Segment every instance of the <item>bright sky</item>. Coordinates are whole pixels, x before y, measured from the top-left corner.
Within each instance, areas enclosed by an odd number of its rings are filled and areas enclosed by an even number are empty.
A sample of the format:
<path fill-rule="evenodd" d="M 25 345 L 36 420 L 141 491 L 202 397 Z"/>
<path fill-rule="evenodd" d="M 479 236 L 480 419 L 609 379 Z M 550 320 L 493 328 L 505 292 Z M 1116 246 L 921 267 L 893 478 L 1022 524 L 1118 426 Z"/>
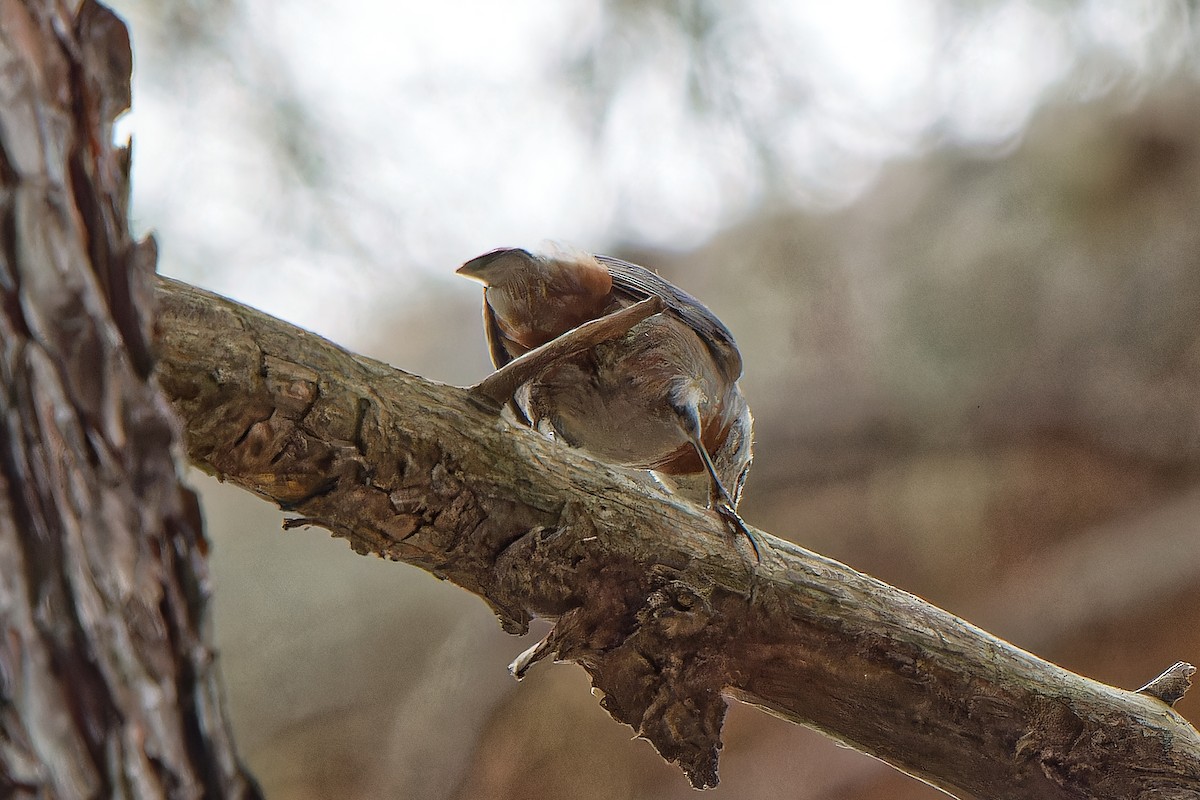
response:
<path fill-rule="evenodd" d="M 646 11 L 632 30 L 622 28 L 595 60 L 601 79 L 618 75 L 606 117 L 597 115 L 584 89 L 562 73 L 561 64 L 592 46 L 613 21 L 596 0 L 321 3 L 307 0 L 232 3 L 218 47 L 195 56 L 166 40 L 156 0 L 122 0 L 114 5 L 132 24 L 136 62 L 134 109 L 122 126 L 135 137 L 134 210 L 139 226 L 159 231 L 163 268 L 335 337 L 350 335 L 374 305 L 420 289 L 423 274 L 449 275 L 458 263 L 491 247 L 555 240 L 600 250 L 620 241 L 678 249 L 689 248 L 756 207 L 764 187 L 747 129 L 775 153 L 790 201 L 820 207 L 846 202 L 870 182 L 883 160 L 903 156 L 941 137 L 990 147 L 1017 136 L 1038 98 L 1069 74 L 1081 42 L 1139 70 L 1171 62 L 1171 29 L 1182 44 L 1190 22 L 1183 3 L 1172 0 L 1090 0 L 1077 5 L 1017 0 L 989 3 L 924 0 L 842 0 L 833 4 L 751 0 L 726 13 L 716 34 L 718 76 L 743 119 L 697 118 L 688 108 L 686 42 L 675 28 Z M 1103 91 L 1121 76 L 1111 69 L 1080 85 L 1081 93 Z M 298 152 L 302 176 L 281 168 L 278 153 L 287 146 Z"/>

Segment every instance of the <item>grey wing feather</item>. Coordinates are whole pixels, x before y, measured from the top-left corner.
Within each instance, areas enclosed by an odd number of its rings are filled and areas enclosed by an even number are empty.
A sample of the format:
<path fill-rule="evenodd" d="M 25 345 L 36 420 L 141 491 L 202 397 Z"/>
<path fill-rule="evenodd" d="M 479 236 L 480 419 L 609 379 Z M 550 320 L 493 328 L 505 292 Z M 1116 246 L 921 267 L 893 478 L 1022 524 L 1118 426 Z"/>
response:
<path fill-rule="evenodd" d="M 493 310 L 485 298 L 483 305 L 484 327 L 489 351 L 493 365 L 497 369 L 513 360 L 502 342 L 504 338 Z"/>
<path fill-rule="evenodd" d="M 498 369 L 513 360 L 503 343 L 503 336 L 494 312 L 485 299 L 483 306 L 484 326 L 490 354 L 494 367 Z M 525 425 L 531 425 L 530 420 L 514 396 L 509 400 L 508 405 L 518 420 Z"/>
<path fill-rule="evenodd" d="M 596 259 L 607 267 L 613 278 L 614 289 L 635 300 L 641 300 L 656 295 L 662 298 L 668 310 L 697 332 L 708 346 L 716 362 L 732 381 L 740 378 L 743 367 L 739 351 L 730 331 L 711 311 L 698 300 L 644 267 L 605 255 L 595 255 Z"/>

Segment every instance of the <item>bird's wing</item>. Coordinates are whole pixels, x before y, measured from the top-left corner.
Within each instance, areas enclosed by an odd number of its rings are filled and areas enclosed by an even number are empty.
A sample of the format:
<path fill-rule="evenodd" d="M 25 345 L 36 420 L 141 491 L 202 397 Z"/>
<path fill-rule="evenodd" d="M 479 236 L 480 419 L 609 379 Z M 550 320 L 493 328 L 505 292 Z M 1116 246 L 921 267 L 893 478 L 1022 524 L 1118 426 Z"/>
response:
<path fill-rule="evenodd" d="M 646 268 L 610 256 L 596 255 L 596 259 L 606 266 L 612 275 L 614 290 L 636 301 L 655 296 L 661 297 L 668 311 L 676 316 L 696 332 L 709 348 L 717 364 L 730 380 L 737 380 L 741 375 L 743 367 L 740 354 L 731 332 L 711 311 L 698 300 Z"/>
<path fill-rule="evenodd" d="M 497 369 L 513 360 L 513 356 L 509 354 L 504 345 L 504 337 L 493 309 L 487 302 L 485 297 L 483 305 L 484 329 L 493 366 Z"/>
<path fill-rule="evenodd" d="M 495 313 L 485 299 L 483 306 L 484 327 L 489 350 L 494 367 L 498 369 L 514 359 L 503 345 L 504 338 L 499 326 Z M 510 398 L 507 404 L 519 422 L 528 426 L 533 426 L 529 418 L 515 397 Z"/>

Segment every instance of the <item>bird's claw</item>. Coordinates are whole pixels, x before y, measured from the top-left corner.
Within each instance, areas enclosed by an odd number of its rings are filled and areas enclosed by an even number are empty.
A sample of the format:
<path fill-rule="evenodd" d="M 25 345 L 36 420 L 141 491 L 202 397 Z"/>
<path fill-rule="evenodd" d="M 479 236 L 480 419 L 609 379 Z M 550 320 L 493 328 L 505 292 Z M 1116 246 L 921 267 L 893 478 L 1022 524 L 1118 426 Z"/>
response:
<path fill-rule="evenodd" d="M 739 534 L 747 539 L 755 555 L 756 563 L 761 563 L 761 553 L 757 541 L 735 509 L 727 502 L 718 502 L 712 506 L 729 528 L 731 534 L 736 538 Z"/>

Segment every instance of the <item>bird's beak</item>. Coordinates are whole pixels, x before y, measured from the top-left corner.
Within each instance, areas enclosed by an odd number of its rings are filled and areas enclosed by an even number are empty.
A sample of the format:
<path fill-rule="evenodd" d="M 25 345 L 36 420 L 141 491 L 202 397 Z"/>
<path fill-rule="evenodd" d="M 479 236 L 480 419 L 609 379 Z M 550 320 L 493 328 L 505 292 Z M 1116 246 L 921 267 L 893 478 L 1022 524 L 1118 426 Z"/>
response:
<path fill-rule="evenodd" d="M 487 286 L 488 283 L 486 279 L 481 273 L 482 268 L 487 265 L 477 263 L 482 259 L 476 258 L 465 263 L 456 270 L 456 274 L 467 278 Z"/>
<path fill-rule="evenodd" d="M 456 274 L 472 279 L 486 286 L 490 286 L 498 280 L 502 282 L 506 274 L 510 274 L 515 267 L 524 267 L 537 258 L 526 250 L 514 248 L 498 248 L 468 261 L 456 270 Z"/>

